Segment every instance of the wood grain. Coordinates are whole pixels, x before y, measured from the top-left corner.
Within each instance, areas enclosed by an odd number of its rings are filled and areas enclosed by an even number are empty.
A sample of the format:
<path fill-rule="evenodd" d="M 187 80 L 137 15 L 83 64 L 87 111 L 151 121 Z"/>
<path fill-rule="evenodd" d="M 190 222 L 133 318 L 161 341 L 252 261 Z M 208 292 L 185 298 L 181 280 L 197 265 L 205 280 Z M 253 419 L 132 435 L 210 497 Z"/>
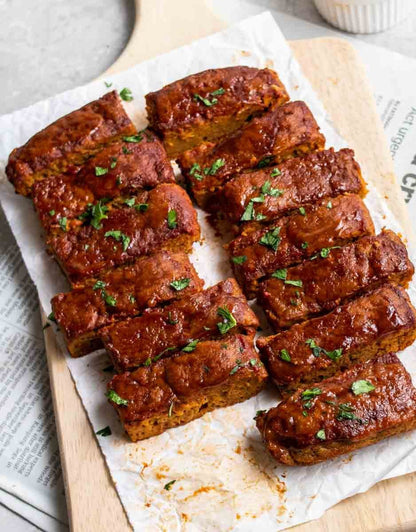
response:
<path fill-rule="evenodd" d="M 362 166 L 366 180 L 384 195 L 397 218 L 408 228 L 408 216 L 395 179 L 393 167 L 370 88 L 366 79 L 364 70 L 352 47 L 342 40 L 325 38 L 308 41 L 298 41 L 291 43 L 295 55 L 341 133 L 355 151 Z M 53 328 L 45 329 L 45 340 L 51 384 L 71 528 L 77 532 L 119 532 L 131 530 L 111 480 L 103 458 L 64 359 L 56 343 Z M 224 24 L 210 11 L 202 0 L 141 0 L 136 16 L 135 29 L 125 51 L 107 73 L 121 71 L 141 61 L 223 28 Z M 293 528 L 299 532 L 331 531 L 348 532 L 416 529 L 416 509 L 413 503 L 416 498 L 416 473 L 378 484 L 366 493 L 346 500 L 331 509 L 319 520 Z M 155 40 L 154 29 L 157 25 L 157 36 Z"/>

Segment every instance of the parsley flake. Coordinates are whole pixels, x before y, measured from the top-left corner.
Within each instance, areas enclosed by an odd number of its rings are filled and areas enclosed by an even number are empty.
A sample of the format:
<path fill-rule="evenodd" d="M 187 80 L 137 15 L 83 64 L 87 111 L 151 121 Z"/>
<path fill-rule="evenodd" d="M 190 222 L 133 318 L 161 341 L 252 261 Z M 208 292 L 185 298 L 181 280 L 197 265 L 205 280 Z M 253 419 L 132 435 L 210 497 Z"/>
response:
<path fill-rule="evenodd" d="M 100 289 L 104 289 L 106 287 L 106 283 L 105 282 L 101 280 L 97 280 L 93 286 L 92 288 L 94 291 Z"/>
<path fill-rule="evenodd" d="M 299 209 L 299 213 L 303 216 L 307 215 L 306 214 L 306 211 L 304 207 L 300 207 Z"/>
<path fill-rule="evenodd" d="M 368 393 L 374 390 L 376 388 L 375 387 L 372 383 L 367 380 L 360 380 L 356 381 L 352 384 L 351 389 L 353 391 L 354 395 L 359 395 L 364 393 Z"/>
<path fill-rule="evenodd" d="M 111 428 L 108 426 L 104 427 L 106 428 L 101 429 L 95 433 L 97 434 L 95 435 L 99 435 L 105 437 L 110 436 L 112 433 Z"/>
<path fill-rule="evenodd" d="M 165 483 L 164 489 L 168 491 L 170 491 L 173 485 L 176 481 L 176 479 L 171 481 L 166 484 Z"/>
<path fill-rule="evenodd" d="M 129 237 L 122 232 L 118 230 L 110 230 L 112 231 L 107 231 L 104 235 L 105 238 L 111 237 L 112 239 L 113 237 L 117 242 L 122 241 L 123 251 L 126 251 L 130 243 L 130 237 Z"/>
<path fill-rule="evenodd" d="M 287 269 L 277 269 L 270 276 L 281 280 L 286 280 L 287 276 Z"/>
<path fill-rule="evenodd" d="M 277 167 L 272 170 L 270 175 L 272 176 L 270 177 L 276 177 L 281 175 L 281 171 Z"/>
<path fill-rule="evenodd" d="M 128 400 L 124 399 L 117 394 L 114 390 L 111 389 L 105 394 L 108 399 L 116 404 L 121 406 L 125 406 L 128 404 Z"/>
<path fill-rule="evenodd" d="M 279 235 L 281 227 L 277 227 L 267 232 L 259 239 L 259 244 L 270 248 L 274 251 L 276 251 L 281 241 L 281 239 Z"/>
<path fill-rule="evenodd" d="M 131 90 L 128 88 L 123 88 L 119 93 L 121 98 L 125 101 L 129 101 L 133 100 L 133 96 Z"/>
<path fill-rule="evenodd" d="M 55 214 L 55 210 L 50 210 L 49 213 L 50 216 L 54 216 Z"/>
<path fill-rule="evenodd" d="M 77 218 L 85 223 L 90 224 L 93 228 L 99 230 L 102 226 L 101 221 L 108 218 L 107 213 L 109 209 L 105 204 L 104 206 L 105 199 L 101 199 L 94 205 L 90 203 L 88 204 L 86 210 Z"/>
<path fill-rule="evenodd" d="M 58 221 L 60 227 L 65 233 L 67 230 L 67 218 L 65 217 L 61 217 Z"/>
<path fill-rule="evenodd" d="M 190 283 L 190 278 L 183 278 L 181 279 L 175 280 L 170 283 L 170 287 L 177 291 L 180 291 L 188 287 Z"/>
<path fill-rule="evenodd" d="M 216 160 L 215 160 L 211 166 L 203 169 L 203 171 L 205 175 L 215 175 L 218 170 L 222 167 L 225 166 L 225 160 L 220 158 Z"/>
<path fill-rule="evenodd" d="M 223 307 L 219 307 L 217 311 L 218 315 L 223 318 L 223 321 L 217 323 L 217 326 L 221 334 L 226 334 L 226 333 L 237 325 L 237 322 L 233 315 L 228 309 Z"/>
<path fill-rule="evenodd" d="M 173 209 L 168 211 L 167 222 L 169 230 L 170 229 L 175 229 L 177 226 L 177 214 L 176 210 Z"/>
<path fill-rule="evenodd" d="M 321 440 L 326 440 L 326 435 L 324 429 L 319 430 L 316 434 L 316 438 L 320 439 Z"/>
<path fill-rule="evenodd" d="M 139 134 L 128 136 L 123 137 L 123 141 L 130 143 L 137 143 L 139 142 L 144 138 Z M 125 151 L 124 153 L 126 153 Z"/>
<path fill-rule="evenodd" d="M 287 362 L 291 362 L 291 357 L 287 349 L 281 349 L 280 353 L 280 357 L 282 360 Z"/>
<path fill-rule="evenodd" d="M 149 206 L 150 205 L 145 203 L 142 203 L 134 205 L 134 208 L 139 212 L 144 212 L 148 210 Z"/>
<path fill-rule="evenodd" d="M 189 174 L 199 181 L 203 180 L 204 178 L 204 177 L 201 173 L 201 168 L 199 164 L 198 163 L 194 163 L 191 168 Z"/>
<path fill-rule="evenodd" d="M 96 176 L 100 176 L 104 175 L 108 173 L 108 168 L 100 167 L 101 166 L 96 166 L 95 169 L 95 174 Z"/>
<path fill-rule="evenodd" d="M 186 352 L 184 353 L 189 353 L 194 351 L 199 341 L 198 339 L 194 339 L 196 340 L 191 340 L 181 351 Z"/>
<path fill-rule="evenodd" d="M 263 158 L 262 158 L 257 165 L 257 168 L 263 168 L 269 166 L 273 163 L 274 159 L 274 157 L 272 156 L 267 156 Z"/>
<path fill-rule="evenodd" d="M 239 265 L 243 264 L 247 260 L 247 256 L 243 255 L 241 256 L 235 256 L 231 258 L 232 262 Z"/>

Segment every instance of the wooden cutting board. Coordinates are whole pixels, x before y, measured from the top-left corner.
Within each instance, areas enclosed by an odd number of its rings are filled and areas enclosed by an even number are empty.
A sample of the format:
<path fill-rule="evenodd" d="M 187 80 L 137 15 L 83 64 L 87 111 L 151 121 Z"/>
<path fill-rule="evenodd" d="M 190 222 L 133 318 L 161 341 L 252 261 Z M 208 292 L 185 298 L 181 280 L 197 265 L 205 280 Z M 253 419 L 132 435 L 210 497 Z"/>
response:
<path fill-rule="evenodd" d="M 370 187 L 376 187 L 388 202 L 391 209 L 404 227 L 410 228 L 408 216 L 395 175 L 382 127 L 364 69 L 351 45 L 339 39 L 324 38 L 290 43 L 295 55 L 341 134 L 355 151 Z M 46 328 L 45 333 L 46 348 L 65 483 L 68 509 L 72 530 L 94 532 L 122 532 L 131 530 L 81 402 L 73 383 L 63 355 L 57 346 L 52 328 Z M 144 60 L 224 28 L 225 24 L 213 14 L 203 0 L 136 0 L 136 18 L 134 30 L 128 45 L 122 55 L 106 74 L 118 72 Z M 380 530 L 416 530 L 416 473 L 379 483 L 366 493 L 345 500 L 330 510 L 319 520 L 298 526 L 292 529 L 301 532 L 336 531 L 343 532 L 366 532 Z"/>

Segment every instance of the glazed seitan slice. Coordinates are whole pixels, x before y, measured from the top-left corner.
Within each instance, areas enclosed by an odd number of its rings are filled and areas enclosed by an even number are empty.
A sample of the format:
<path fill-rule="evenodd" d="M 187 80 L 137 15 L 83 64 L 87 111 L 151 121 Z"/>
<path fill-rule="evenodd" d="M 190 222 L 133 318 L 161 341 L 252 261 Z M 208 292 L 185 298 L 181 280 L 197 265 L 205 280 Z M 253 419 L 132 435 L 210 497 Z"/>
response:
<path fill-rule="evenodd" d="M 232 133 L 247 121 L 267 110 L 283 104 L 290 99 L 276 72 L 269 69 L 260 69 L 244 66 L 236 66 L 219 69 L 212 69 L 201 72 L 172 83 L 155 92 L 146 95 L 146 108 L 150 125 L 159 135 L 163 141 L 169 156 L 175 158 L 182 153 L 206 141 L 212 141 Z"/>
<path fill-rule="evenodd" d="M 86 163 L 76 175 L 63 174 L 47 178 L 34 184 L 32 194 L 35 207 L 44 228 L 48 229 L 53 225 L 59 224 L 61 218 L 74 218 L 82 214 L 89 204 L 93 204 L 100 200 L 135 194 L 144 189 L 151 189 L 162 183 L 175 183 L 173 171 L 162 144 L 149 129 L 136 135 L 113 143 L 106 147 Z"/>
<path fill-rule="evenodd" d="M 232 179 L 219 191 L 218 195 L 222 205 L 222 210 L 229 220 L 235 223 L 251 221 L 267 221 L 272 220 L 292 210 L 299 208 L 309 203 L 314 203 L 324 198 L 332 198 L 342 194 L 351 193 L 364 197 L 366 189 L 358 163 L 354 160 L 354 152 L 349 149 L 343 149 L 337 152 L 331 149 L 311 153 L 301 157 L 292 158 L 275 167 L 269 167 L 255 171 L 243 173 Z"/>
<path fill-rule="evenodd" d="M 140 368 L 131 373 L 125 373 L 115 376 L 108 385 L 108 394 L 109 400 L 116 410 L 127 433 L 132 441 L 142 440 L 161 433 L 167 429 L 187 423 L 217 408 L 229 406 L 244 401 L 257 394 L 265 386 L 267 374 L 254 348 L 253 341 L 253 334 L 246 336 L 239 334 L 227 335 L 222 340 L 209 340 L 198 342 L 191 352 L 183 352 L 145 367 Z"/>
<path fill-rule="evenodd" d="M 260 279 L 272 274 L 275 270 L 284 268 L 299 263 L 320 253 L 322 249 L 344 244 L 362 236 L 374 234 L 374 226 L 367 208 L 361 198 L 355 195 L 345 195 L 329 200 L 324 200 L 314 205 L 305 206 L 302 212 L 294 212 L 263 227 L 243 233 L 228 244 L 228 250 L 230 254 L 233 271 L 248 298 L 255 297 Z"/>
<path fill-rule="evenodd" d="M 399 351 L 412 344 L 416 338 L 416 312 L 403 288 L 387 284 L 334 310 L 329 314 L 294 325 L 289 329 L 273 336 L 258 339 L 257 344 L 270 375 L 283 394 L 291 393 L 300 386 L 316 382 L 348 368 L 354 363 L 368 360 L 387 351 Z"/>
<path fill-rule="evenodd" d="M 257 297 L 269 320 L 276 330 L 289 327 L 295 323 L 309 318 L 315 315 L 331 311 L 342 302 L 367 290 L 372 289 L 386 282 L 407 286 L 414 273 L 414 267 L 410 260 L 405 246 L 397 234 L 389 230 L 384 230 L 377 236 L 367 236 L 344 247 L 324 248 L 315 260 L 309 260 L 293 268 L 276 270 L 270 278 L 261 283 Z"/>
<path fill-rule="evenodd" d="M 47 177 L 72 170 L 74 166 L 82 165 L 89 158 L 109 143 L 125 136 L 136 135 L 137 130 L 125 112 L 121 100 L 116 91 L 112 91 L 102 97 L 59 119 L 31 137 L 26 144 L 13 150 L 10 155 L 6 169 L 7 176 L 15 188 L 17 193 L 29 196 L 34 183 Z"/>
<path fill-rule="evenodd" d="M 53 228 L 47 239 L 47 244 L 72 284 L 84 283 L 86 279 L 99 276 L 103 272 L 120 265 L 132 263 L 143 255 L 149 255 L 160 249 L 189 252 L 193 243 L 199 239 L 200 233 L 196 212 L 188 195 L 178 184 L 163 184 L 153 189 L 128 198 L 120 198 L 104 205 L 99 202 L 92 208 L 87 209 L 81 220 L 61 220 L 60 228 Z"/>
<path fill-rule="evenodd" d="M 244 170 L 270 166 L 280 163 L 288 158 L 298 156 L 315 150 L 324 148 L 325 140 L 311 112 L 304 102 L 298 101 L 288 103 L 266 113 L 260 117 L 254 119 L 246 126 L 217 144 L 211 143 L 205 143 L 182 154 L 177 161 L 186 179 L 199 206 L 210 209 L 209 202 L 213 200 L 213 208 L 217 209 L 216 191 L 221 187 L 234 175 Z"/>
<path fill-rule="evenodd" d="M 257 426 L 262 436 L 268 451 L 277 461 L 286 465 L 309 465 L 321 462 L 375 443 L 390 436 L 411 430 L 416 429 L 416 392 L 409 374 L 395 354 L 388 353 L 366 362 L 354 366 L 345 372 L 305 388 L 299 389 L 290 397 L 267 412 L 260 413 L 256 419 Z"/>
<path fill-rule="evenodd" d="M 52 300 L 52 307 L 55 318 L 63 334 L 70 354 L 74 357 L 79 357 L 102 347 L 99 331 L 103 327 L 111 325 L 120 320 L 140 314 L 146 309 L 173 301 L 200 291 L 203 287 L 203 282 L 198 276 L 187 255 L 182 252 L 159 251 L 152 255 L 138 259 L 136 263 L 111 270 L 98 278 L 88 281 L 86 285 L 68 292 L 56 295 Z"/>
<path fill-rule="evenodd" d="M 232 330 L 232 332 L 245 331 L 258 327 L 259 323 L 257 318 L 249 306 L 238 285 L 234 279 L 227 279 L 203 291 L 174 302 L 162 308 L 149 309 L 142 316 L 124 321 L 104 329 L 101 334 L 103 342 L 113 361 L 115 367 L 119 372 L 171 355 L 176 350 L 180 349 L 193 340 L 220 337 Z"/>

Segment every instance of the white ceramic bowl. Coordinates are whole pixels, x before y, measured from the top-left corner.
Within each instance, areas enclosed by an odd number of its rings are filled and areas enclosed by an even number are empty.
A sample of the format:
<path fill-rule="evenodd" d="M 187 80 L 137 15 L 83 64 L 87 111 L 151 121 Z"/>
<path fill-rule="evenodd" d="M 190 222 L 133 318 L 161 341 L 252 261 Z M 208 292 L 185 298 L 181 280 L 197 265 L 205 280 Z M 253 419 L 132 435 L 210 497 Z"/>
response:
<path fill-rule="evenodd" d="M 374 33 L 383 31 L 394 25 L 406 16 L 416 4 L 416 0 L 314 0 L 316 7 L 323 18 L 333 25 L 343 30 L 354 33 Z"/>

